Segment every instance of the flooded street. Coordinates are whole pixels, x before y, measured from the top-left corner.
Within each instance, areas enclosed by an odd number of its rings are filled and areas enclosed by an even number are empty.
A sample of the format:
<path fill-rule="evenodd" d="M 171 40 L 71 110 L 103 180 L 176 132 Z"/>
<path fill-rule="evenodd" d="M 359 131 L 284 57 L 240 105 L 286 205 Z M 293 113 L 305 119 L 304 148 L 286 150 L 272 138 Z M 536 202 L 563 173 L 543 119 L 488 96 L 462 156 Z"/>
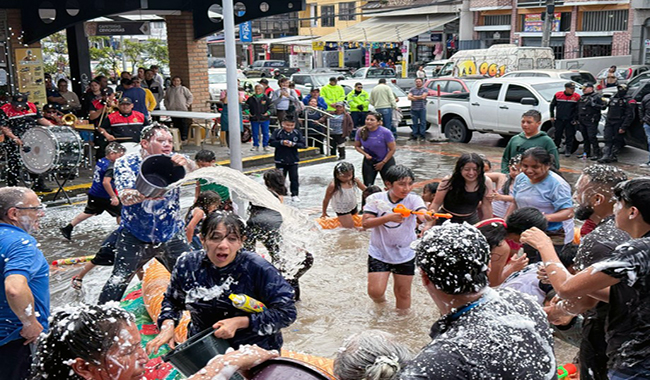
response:
<path fill-rule="evenodd" d="M 417 274 L 414 280 L 412 313 L 400 317 L 394 310 L 394 298 L 390 291 L 392 284 L 388 287 L 388 303 L 382 307 L 377 306 L 366 296 L 367 254 L 369 232 L 338 230 L 319 231 L 314 224 L 289 226 L 296 235 L 300 235 L 301 245 L 315 256 L 314 267 L 301 278 L 302 301 L 298 303 L 298 320 L 284 331 L 285 348 L 326 357 L 333 357 L 345 338 L 353 333 L 368 329 L 378 329 L 394 333 L 416 352 L 430 341 L 428 334 L 432 324 L 439 316 L 438 310 L 422 286 Z M 106 214 L 92 218 L 75 228 L 71 243 L 61 236 L 59 229 L 84 208 L 84 204 L 49 208 L 41 223 L 41 230 L 36 237 L 49 262 L 57 259 L 94 254 L 105 237 L 117 226 L 115 220 Z M 450 174 L 457 157 L 464 152 L 483 152 L 492 163 L 495 170 L 499 169 L 503 141 L 494 135 L 471 144 L 437 144 L 429 143 L 400 145 L 395 156 L 397 163 L 411 167 L 417 176 L 415 192 L 420 193 L 423 183 Z M 102 287 L 110 273 L 111 267 L 97 267 L 84 278 L 83 292 L 74 291 L 70 286 L 71 279 L 81 266 L 56 268 L 51 273 L 52 306 L 56 307 L 78 302 L 95 303 Z M 334 162 L 300 168 L 300 197 L 303 201 L 296 205 L 302 214 L 313 220 L 320 216 L 322 200 L 326 187 L 332 179 Z M 574 158 L 562 159 L 562 173 L 570 184 L 574 184 L 582 168 L 591 162 Z M 577 349 L 557 341 L 555 349 L 559 364 L 572 361 Z M 181 205 L 186 209 L 193 202 L 194 186 L 183 186 Z M 361 156 L 348 146 L 348 160 L 355 165 L 357 177 L 361 177 Z M 622 168 L 635 176 L 641 174 L 635 166 L 622 164 Z M 255 174 L 254 179 L 261 183 L 261 177 Z"/>

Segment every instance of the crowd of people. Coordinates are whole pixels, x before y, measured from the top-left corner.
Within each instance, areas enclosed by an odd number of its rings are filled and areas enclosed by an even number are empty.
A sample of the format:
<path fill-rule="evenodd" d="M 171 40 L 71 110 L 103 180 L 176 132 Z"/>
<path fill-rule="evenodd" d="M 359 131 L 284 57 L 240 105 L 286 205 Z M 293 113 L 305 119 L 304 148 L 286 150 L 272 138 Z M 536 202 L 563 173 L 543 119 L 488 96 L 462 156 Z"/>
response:
<path fill-rule="evenodd" d="M 540 130 L 542 114 L 532 109 L 521 116 L 521 133 L 510 140 L 504 150 L 499 171 L 482 155 L 466 152 L 458 158 L 452 172 L 439 181 L 427 181 L 421 194 L 413 193 L 416 177 L 412 170 L 399 162 L 392 119 L 395 97 L 383 80 L 369 95 L 360 83 L 346 96 L 336 79 L 302 99 L 286 78 L 279 79 L 279 89 L 270 92 L 262 79 L 252 95 L 236 94 L 254 124 L 254 149 L 274 147 L 276 169 L 264 174 L 266 189 L 282 203 L 287 195 L 295 206 L 299 201 L 299 149 L 307 146 L 297 117 L 302 110 L 313 124 L 304 127 L 316 130 L 328 121 L 331 140 L 320 143 L 340 160 L 324 193 L 321 217 L 327 217 L 330 205 L 343 228 L 368 230 L 367 294 L 374 304 L 387 304 L 386 290 L 392 276 L 396 311 L 405 315 L 411 309 L 413 280 L 416 275 L 442 316 L 431 326 L 431 342 L 414 354 L 394 336 L 378 331 L 361 332 L 348 339 L 336 357 L 334 372 L 338 379 L 552 379 L 558 376 L 552 334 L 577 337 L 570 341 L 579 348 L 577 361 L 582 379 L 650 379 L 650 309 L 645 305 L 650 292 L 650 179 L 631 179 L 620 169 L 611 165 L 620 147 L 613 136 L 607 140 L 604 154 L 587 138 L 585 152 L 600 162 L 586 167 L 574 185 L 559 173 L 559 150 L 564 137 L 565 154 L 570 156 L 576 124 L 588 133 L 593 129 L 595 110 L 603 106 L 587 92 L 579 99 L 570 84 L 552 102 L 557 132 L 555 141 Z M 96 256 L 73 280 L 73 288 L 83 288 L 83 278 L 95 265 L 112 265 L 112 273 L 100 293 L 97 307 L 86 305 L 51 313 L 48 264 L 34 236 L 45 209 L 34 192 L 13 182 L 0 190 L 0 265 L 4 275 L 0 299 L 0 379 L 49 378 L 129 378 L 142 376 L 147 358 L 165 344 L 175 347 L 174 329 L 186 309 L 191 315 L 188 338 L 210 328 L 236 350 L 210 362 L 199 376 L 229 376 L 275 355 L 283 345 L 282 330 L 299 318 L 296 305 L 302 294 L 297 280 L 314 262 L 307 251 L 296 275 L 288 276 L 284 267 L 281 227 L 285 222 L 279 212 L 254 204 L 247 210 L 238 210 L 227 187 L 202 179 L 196 182 L 195 201 L 186 213 L 181 212 L 180 189 L 174 188 L 161 196 L 147 197 L 135 188 L 142 162 L 150 155 L 163 154 L 187 172 L 216 165 L 214 152 L 202 150 L 192 159 L 173 150 L 173 138 L 167 126 L 149 122 L 148 112 L 162 99 L 187 110 L 192 96 L 176 76 L 166 94 L 151 70 L 142 70 L 143 80 L 123 75 L 117 112 L 101 112 L 111 98 L 102 77 L 92 81 L 87 95 L 79 103 L 99 129 L 95 140 L 104 139 L 85 209 L 60 231 L 69 240 L 76 225 L 105 211 L 116 218 L 117 227 L 104 241 Z M 152 258 L 159 260 L 172 275 L 156 323 L 161 333 L 143 348 L 132 315 L 114 306 L 124 295 L 129 283 Z M 20 93 L 0 112 L 3 134 L 20 148 L 19 128 L 27 119 L 46 125 L 52 124 Z M 611 105 L 607 129 L 619 136 L 630 114 L 616 112 L 631 107 L 623 95 Z M 363 156 L 360 180 L 346 158 L 345 139 L 354 133 L 354 150 Z M 251 313 L 235 306 L 228 297 L 243 294 L 265 306 L 260 313 Z M 423 101 L 422 80 L 418 78 L 408 95 L 414 106 Z M 68 97 L 53 92 L 51 82 L 47 94 L 54 108 Z M 278 116 L 280 128 L 269 132 L 270 114 Z M 419 121 L 413 128 L 412 140 L 425 136 Z M 256 253 L 258 241 L 267 248 L 269 261 Z M 129 153 L 123 143 L 135 143 L 138 149 Z M 361 213 L 361 227 L 355 226 L 354 217 Z M 577 234 L 574 220 L 585 222 Z M 426 118 L 415 106 L 418 121 Z"/>

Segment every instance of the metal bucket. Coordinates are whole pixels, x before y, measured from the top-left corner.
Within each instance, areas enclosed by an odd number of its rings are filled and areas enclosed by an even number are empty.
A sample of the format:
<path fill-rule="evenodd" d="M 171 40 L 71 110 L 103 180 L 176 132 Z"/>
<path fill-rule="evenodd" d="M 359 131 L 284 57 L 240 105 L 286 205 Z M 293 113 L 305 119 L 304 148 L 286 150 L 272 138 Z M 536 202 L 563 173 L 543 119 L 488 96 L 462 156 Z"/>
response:
<path fill-rule="evenodd" d="M 169 190 L 169 186 L 185 177 L 186 172 L 184 167 L 175 165 L 171 160 L 171 156 L 159 154 L 161 155 L 152 155 L 145 158 L 141 164 L 140 171 L 136 179 L 136 189 L 147 198 L 155 198 L 163 196 Z"/>
<path fill-rule="evenodd" d="M 177 346 L 174 350 L 162 357 L 162 361 L 169 362 L 185 376 L 189 377 L 205 367 L 209 361 L 217 355 L 224 354 L 230 346 L 227 341 L 214 337 L 214 328 L 209 328 L 195 335 L 182 344 Z"/>

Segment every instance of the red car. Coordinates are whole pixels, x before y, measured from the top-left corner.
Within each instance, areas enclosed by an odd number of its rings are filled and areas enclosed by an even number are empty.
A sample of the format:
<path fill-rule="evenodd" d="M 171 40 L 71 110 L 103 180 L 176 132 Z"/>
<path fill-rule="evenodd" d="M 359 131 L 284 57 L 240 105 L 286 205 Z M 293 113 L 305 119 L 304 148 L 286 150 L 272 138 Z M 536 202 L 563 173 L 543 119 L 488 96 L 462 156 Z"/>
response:
<path fill-rule="evenodd" d="M 445 95 L 469 92 L 470 87 L 477 81 L 485 78 L 481 76 L 476 77 L 462 77 L 464 78 L 449 77 L 433 78 L 426 81 L 424 86 L 428 88 L 429 96 L 437 96 L 438 84 L 440 87 L 440 95 Z"/>

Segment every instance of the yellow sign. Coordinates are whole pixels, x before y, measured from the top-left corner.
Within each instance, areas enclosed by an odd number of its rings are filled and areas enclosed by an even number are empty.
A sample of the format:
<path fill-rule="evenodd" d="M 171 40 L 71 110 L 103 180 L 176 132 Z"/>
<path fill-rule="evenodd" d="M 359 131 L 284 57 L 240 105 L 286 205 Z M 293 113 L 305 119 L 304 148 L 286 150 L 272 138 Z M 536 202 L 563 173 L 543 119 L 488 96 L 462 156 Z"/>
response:
<path fill-rule="evenodd" d="M 42 53 L 41 48 L 20 48 L 15 49 L 16 61 L 16 66 L 18 82 L 18 91 L 25 93 L 29 93 L 29 101 L 39 106 L 44 106 L 47 102 L 46 90 L 44 83 L 44 73 Z"/>
<path fill-rule="evenodd" d="M 313 51 L 323 51 L 325 46 L 325 42 L 321 41 L 313 41 L 312 43 L 312 47 Z"/>

